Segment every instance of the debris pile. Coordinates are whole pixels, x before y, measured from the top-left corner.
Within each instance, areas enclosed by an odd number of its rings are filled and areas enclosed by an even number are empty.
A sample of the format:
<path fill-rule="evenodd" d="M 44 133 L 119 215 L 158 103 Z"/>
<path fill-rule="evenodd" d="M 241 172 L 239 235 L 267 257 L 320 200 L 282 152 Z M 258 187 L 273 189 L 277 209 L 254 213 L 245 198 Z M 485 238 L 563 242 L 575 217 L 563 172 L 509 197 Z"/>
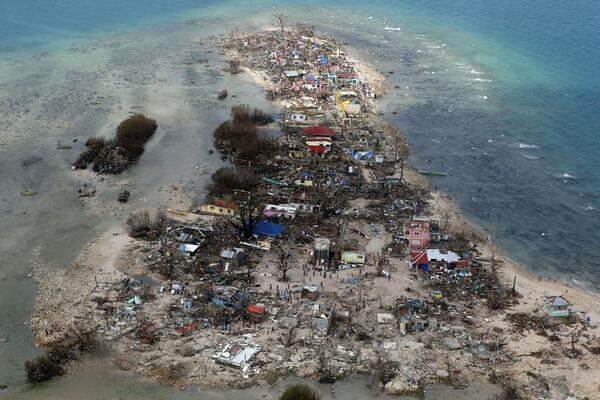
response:
<path fill-rule="evenodd" d="M 215 146 L 232 165 L 213 173 L 206 198 L 185 212 L 141 210 L 127 220 L 129 235 L 137 239 L 128 254 L 127 279 L 103 287 L 94 293 L 97 320 L 103 321 L 99 332 L 123 351 L 122 358 L 146 375 L 168 377 L 168 382 L 242 385 L 257 379 L 291 373 L 330 382 L 357 371 L 373 373 L 389 393 L 420 395 L 426 382 L 455 383 L 464 378 L 465 370 L 477 375 L 514 363 L 518 356 L 508 349 L 507 330 L 484 331 L 482 321 L 499 315 L 519 303 L 519 294 L 503 281 L 500 261 L 483 258 L 467 233 L 453 231 L 450 222 L 432 217 L 430 189 L 408 182 L 405 175 L 406 145 L 397 131 L 377 118 L 375 99 L 382 91 L 367 68 L 352 60 L 335 40 L 319 37 L 303 25 L 287 29 L 232 34 L 222 39 L 220 46 L 233 55 L 228 67 L 233 74 L 245 69 L 264 84 L 269 98 L 283 105 L 282 117 L 277 120 L 259 110 L 243 105 L 232 107 L 231 118 L 214 131 Z M 568 302 L 555 299 L 547 301 L 545 316 L 514 312 L 506 316 L 514 335 L 534 329 L 550 339 L 566 326 L 551 319 L 568 317 Z M 90 139 L 88 152 L 96 154 L 106 143 Z M 581 338 L 581 321 L 574 321 L 572 337 Z M 182 356 L 168 371 L 175 353 Z M 576 357 L 574 338 L 570 356 Z"/>

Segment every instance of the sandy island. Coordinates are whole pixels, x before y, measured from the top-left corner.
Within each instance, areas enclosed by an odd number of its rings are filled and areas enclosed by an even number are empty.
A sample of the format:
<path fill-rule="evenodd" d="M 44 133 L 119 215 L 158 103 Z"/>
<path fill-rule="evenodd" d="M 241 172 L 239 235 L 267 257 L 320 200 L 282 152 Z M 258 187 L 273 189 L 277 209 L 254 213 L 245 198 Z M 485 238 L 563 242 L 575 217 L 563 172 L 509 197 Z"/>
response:
<path fill-rule="evenodd" d="M 384 354 L 395 366 L 394 376 L 384 386 L 388 393 L 419 395 L 428 382 L 443 382 L 459 386 L 478 379 L 502 383 L 513 382 L 523 398 L 566 399 L 568 395 L 580 399 L 600 399 L 600 366 L 599 343 L 600 297 L 559 281 L 540 279 L 510 260 L 467 220 L 448 196 L 434 191 L 418 172 L 395 161 L 386 167 L 393 177 L 402 177 L 400 184 L 431 195 L 421 216 L 433 221 L 447 220 L 447 233 L 468 235 L 475 248 L 472 257 L 484 270 L 492 264 L 502 266 L 498 274 L 507 294 L 516 276 L 516 297 L 504 308 L 492 311 L 485 303 L 489 300 L 462 287 L 463 293 L 446 293 L 442 284 L 441 299 L 432 299 L 427 274 L 409 267 L 410 248 L 404 247 L 398 252 L 395 245 L 396 235 L 386 218 L 369 219 L 372 203 L 385 204 L 386 200 L 355 195 L 338 218 L 344 222 L 344 239 L 360 243 L 368 257 L 361 267 L 323 271 L 314 269 L 313 241 L 293 244 L 295 267 L 288 272 L 289 281 L 281 282 L 276 251 L 259 251 L 254 277 L 252 302 L 262 306 L 266 315 L 257 323 L 240 316 L 230 320 L 227 330 L 183 309 L 185 300 L 207 282 L 187 273 L 178 279 L 167 279 L 150 267 L 159 257 L 157 242 L 130 238 L 123 226 L 115 226 L 85 248 L 75 262 L 60 274 L 39 273 L 41 282 L 32 323 L 37 345 L 50 347 L 84 326 L 94 330 L 111 345 L 116 366 L 174 385 L 229 386 L 244 387 L 290 374 L 319 379 L 324 365 L 337 377 L 359 373 L 373 373 L 377 358 Z M 377 97 L 385 92 L 384 78 L 370 66 L 332 45 L 328 39 L 305 36 L 295 31 L 285 31 L 285 40 L 275 28 L 254 33 L 239 33 L 223 40 L 229 56 L 241 58 L 244 71 L 266 90 L 282 90 L 285 76 L 274 80 L 268 54 L 258 59 L 261 49 L 289 48 L 291 42 L 307 53 L 313 44 L 324 51 L 337 49 L 337 64 L 357 72 L 357 85 L 362 93 L 374 92 Z M 406 147 L 400 132 L 378 118 L 374 99 L 360 96 L 369 132 L 381 132 L 386 142 L 381 152 L 391 159 Z M 261 350 L 240 368 L 215 362 L 220 349 L 233 343 Z M 196 214 L 191 206 L 180 213 L 169 213 L 170 226 L 218 224 L 222 217 Z M 419 314 L 426 326 L 417 329 L 415 318 L 404 326 L 398 313 L 406 299 L 420 299 L 429 304 L 429 311 Z M 570 319 L 547 317 L 543 311 L 544 297 L 561 296 L 569 302 Z M 325 332 L 315 331 L 314 318 L 322 318 L 319 307 L 337 306 L 337 321 Z M 353 161 L 366 185 L 376 182 L 383 176 L 377 163 Z M 161 340 L 145 344 L 136 333 L 140 315 L 152 322 Z M 152 293 L 138 303 L 134 295 L 120 296 L 125 278 L 135 286 L 147 285 Z M 289 107 L 301 94 L 276 93 L 274 100 Z M 324 163 L 349 162 L 342 152 L 316 161 Z M 343 123 L 327 116 L 318 123 L 333 121 L 337 133 Z M 317 287 L 317 298 L 306 294 L 305 286 Z M 313 226 L 315 236 L 324 236 L 320 222 Z M 336 107 L 329 99 L 328 111 L 335 115 Z M 174 285 L 186 286 L 186 293 Z M 181 208 L 181 192 L 176 199 Z M 344 128 L 345 135 L 354 128 Z"/>

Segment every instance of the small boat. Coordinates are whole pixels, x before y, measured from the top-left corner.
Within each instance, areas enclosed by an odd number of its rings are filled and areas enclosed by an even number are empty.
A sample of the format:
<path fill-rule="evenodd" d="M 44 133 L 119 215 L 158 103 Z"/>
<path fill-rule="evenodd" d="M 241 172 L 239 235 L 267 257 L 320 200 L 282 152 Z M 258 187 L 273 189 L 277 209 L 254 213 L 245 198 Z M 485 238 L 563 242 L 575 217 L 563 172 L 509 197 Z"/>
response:
<path fill-rule="evenodd" d="M 447 173 L 445 172 L 434 171 L 418 170 L 419 173 L 426 176 L 433 176 L 442 177 L 447 176 Z"/>

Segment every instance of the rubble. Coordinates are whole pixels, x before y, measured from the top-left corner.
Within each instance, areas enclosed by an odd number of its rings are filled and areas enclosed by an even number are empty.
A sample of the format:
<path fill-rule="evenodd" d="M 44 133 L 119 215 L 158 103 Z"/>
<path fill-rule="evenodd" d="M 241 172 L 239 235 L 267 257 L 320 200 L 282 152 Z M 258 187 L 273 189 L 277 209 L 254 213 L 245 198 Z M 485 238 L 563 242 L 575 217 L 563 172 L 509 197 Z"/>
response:
<path fill-rule="evenodd" d="M 215 130 L 215 145 L 232 166 L 213 173 L 207 197 L 182 214 L 141 211 L 126 222 L 135 244 L 127 251 L 126 279 L 104 284 L 95 297 L 93 314 L 102 334 L 123 353 L 121 357 L 142 373 L 190 383 L 240 385 L 240 376 L 248 381 L 292 374 L 331 381 L 356 372 L 375 373 L 388 394 L 421 395 L 427 382 L 453 382 L 470 372 L 474 377 L 515 362 L 517 356 L 507 348 L 507 335 L 525 334 L 530 328 L 550 338 L 560 326 L 549 317 L 511 311 L 502 330 L 486 332 L 482 324 L 518 303 L 520 296 L 501 279 L 499 260 L 482 258 L 474 242 L 446 222 L 433 219 L 430 189 L 407 181 L 405 174 L 406 144 L 397 130 L 378 118 L 375 100 L 385 89 L 368 68 L 352 59 L 337 41 L 319 36 L 306 27 L 298 26 L 291 30 L 236 32 L 220 39 L 220 48 L 230 56 L 229 69 L 233 74 L 245 70 L 265 87 L 269 99 L 282 106 L 282 117 L 277 120 L 259 110 L 235 105 L 228 120 Z M 566 307 L 562 302 L 552 304 L 555 312 Z M 174 359 L 173 354 L 178 354 L 176 367 L 165 369 Z"/>

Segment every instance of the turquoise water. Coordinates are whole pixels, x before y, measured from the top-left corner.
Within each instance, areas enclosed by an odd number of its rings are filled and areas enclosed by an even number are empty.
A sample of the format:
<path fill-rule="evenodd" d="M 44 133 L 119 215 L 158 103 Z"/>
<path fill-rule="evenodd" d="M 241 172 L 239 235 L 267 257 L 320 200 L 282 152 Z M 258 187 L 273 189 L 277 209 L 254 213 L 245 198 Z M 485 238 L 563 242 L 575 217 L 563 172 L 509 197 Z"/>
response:
<path fill-rule="evenodd" d="M 419 167 L 448 170 L 451 178 L 437 180 L 436 184 L 454 194 L 464 210 L 483 226 L 520 261 L 526 263 L 541 273 L 568 272 L 579 280 L 599 283 L 600 251 L 598 243 L 600 195 L 600 174 L 597 164 L 600 154 L 599 128 L 600 79 L 597 73 L 600 66 L 600 5 L 594 0 L 563 1 L 469 0 L 374 1 L 366 5 L 351 5 L 342 1 L 314 2 L 151 0 L 119 1 L 64 0 L 42 1 L 3 0 L 0 5 L 0 54 L 34 51 L 41 46 L 68 39 L 78 39 L 185 20 L 192 17 L 221 18 L 226 28 L 256 20 L 268 21 L 273 9 L 286 10 L 294 19 L 312 22 L 370 50 L 376 64 L 394 71 L 389 80 L 403 92 L 387 100 L 390 117 L 404 128 L 414 149 L 413 162 Z"/>
<path fill-rule="evenodd" d="M 239 86 L 219 71 L 218 57 L 211 49 L 210 34 L 272 22 L 274 12 L 285 11 L 292 20 L 310 22 L 364 52 L 364 56 L 388 76 L 391 90 L 381 105 L 386 117 L 403 127 L 414 151 L 410 161 L 420 168 L 448 171 L 449 177 L 434 179 L 434 184 L 452 194 L 466 212 L 514 257 L 541 274 L 559 274 L 600 288 L 600 171 L 596 165 L 600 157 L 600 79 L 596 75 L 600 68 L 600 6 L 594 1 L 439 0 L 403 1 L 373 1 L 360 5 L 339 1 L 312 1 L 76 0 L 4 0 L 0 2 L 0 214 L 0 245 L 0 336 L 8 334 L 10 341 L 0 344 L 0 383 L 22 384 L 22 362 L 34 354 L 27 324 L 36 285 L 28 277 L 34 247 L 59 267 L 69 263 L 98 226 L 101 216 L 87 216 L 73 192 L 80 183 L 67 169 L 85 136 L 114 130 L 114 121 L 133 111 L 151 112 L 162 124 L 156 141 L 140 161 L 153 171 L 151 180 L 134 172 L 123 178 L 146 182 L 146 192 L 131 207 L 155 203 L 157 188 L 178 179 L 201 186 L 202 177 L 194 175 L 195 166 L 204 162 L 211 129 L 225 116 L 229 104 L 214 101 L 215 92 L 225 87 L 238 92 L 240 100 L 264 98 L 249 82 Z M 56 140 L 80 139 L 72 151 L 56 152 Z M 26 200 L 18 195 L 23 187 L 34 187 L 41 195 Z M 193 64 L 198 58 L 210 58 L 210 68 Z"/>

